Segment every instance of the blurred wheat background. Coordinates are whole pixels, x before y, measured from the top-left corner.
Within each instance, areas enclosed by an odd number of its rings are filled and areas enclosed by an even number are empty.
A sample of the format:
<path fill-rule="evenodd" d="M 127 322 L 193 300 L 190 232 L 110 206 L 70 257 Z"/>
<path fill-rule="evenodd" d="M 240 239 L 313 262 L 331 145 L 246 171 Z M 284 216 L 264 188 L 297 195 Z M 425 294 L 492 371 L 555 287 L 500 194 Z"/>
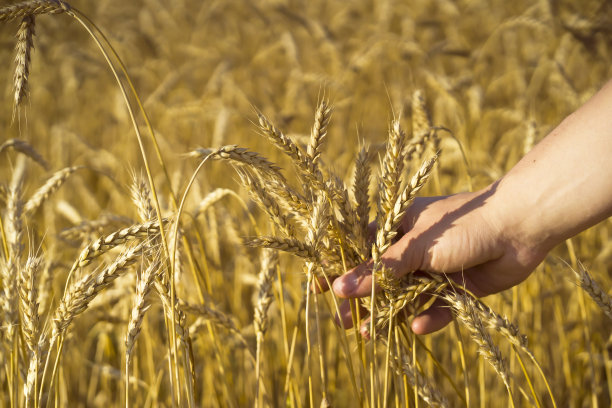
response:
<path fill-rule="evenodd" d="M 259 112 L 299 145 L 307 146 L 319 102 L 329 100 L 333 110 L 319 163 L 350 186 L 359 149 L 370 144 L 376 164 L 382 158 L 391 122 L 396 117 L 410 133 L 414 91 L 421 91 L 433 125 L 452 131 L 439 133 L 440 160 L 419 195 L 444 195 L 484 187 L 504 174 L 542 137 L 612 77 L 612 3 L 607 1 L 389 0 L 368 1 L 316 0 L 237 1 L 149 0 L 78 2 L 70 3 L 97 24 L 123 60 L 155 131 L 165 169 L 161 165 L 141 114 L 136 111 L 162 214 L 153 209 L 141 153 L 121 92 L 101 53 L 83 27 L 66 12 L 36 16 L 26 96 L 13 116 L 16 36 L 22 17 L 0 23 L 0 88 L 5 89 L 0 104 L 0 205 L 4 230 L 2 252 L 2 346 L 0 352 L 0 405 L 85 407 L 254 406 L 422 406 L 431 402 L 399 372 L 383 391 L 384 352 L 380 354 L 379 382 L 371 382 L 365 341 L 334 326 L 331 294 L 318 295 L 317 316 L 304 310 L 306 278 L 301 260 L 289 254 L 278 255 L 243 245 L 244 237 L 274 234 L 275 228 L 250 197 L 229 162 L 205 162 L 188 195 L 181 220 L 177 257 L 172 262 L 176 285 L 148 270 L 164 269 L 163 255 L 134 253 L 118 278 L 91 284 L 97 290 L 61 332 L 61 359 L 57 341 L 49 351 L 70 270 L 71 282 L 97 275 L 128 253 L 141 238 L 160 227 L 145 228 L 73 269 L 84 249 L 103 237 L 147 220 L 176 215 L 176 204 L 201 160 L 189 153 L 196 149 L 236 144 L 261 154 L 283 169 L 290 185 L 300 185 L 290 160 L 260 135 Z M 511 395 L 464 328 L 452 325 L 431 336 L 410 335 L 409 345 L 416 369 L 451 406 L 553 406 L 544 377 L 559 407 L 612 406 L 612 321 L 580 286 L 575 273 L 583 263 L 608 300 L 612 289 L 610 222 L 604 221 L 557 248 L 527 281 L 512 290 L 484 299 L 487 305 L 516 324 L 527 339 L 544 375 L 498 334 L 492 334 L 511 372 Z M 271 268 L 266 328 L 259 341 L 254 305 L 262 304 L 260 274 Z M 137 297 L 141 296 L 142 328 L 126 354 L 126 338 Z M 53 174 L 62 179 L 36 203 L 30 200 Z M 15 219 L 20 200 L 26 206 L 20 230 L 13 230 Z M 161 254 L 159 237 L 141 241 Z M 140 202 L 132 199 L 134 189 L 144 194 Z M 34 354 L 41 360 L 38 371 L 32 363 Z M 165 241 L 174 235 L 169 221 Z M 27 310 L 37 304 L 36 320 Z M 0 7 L 18 4 L 2 0 Z"/>

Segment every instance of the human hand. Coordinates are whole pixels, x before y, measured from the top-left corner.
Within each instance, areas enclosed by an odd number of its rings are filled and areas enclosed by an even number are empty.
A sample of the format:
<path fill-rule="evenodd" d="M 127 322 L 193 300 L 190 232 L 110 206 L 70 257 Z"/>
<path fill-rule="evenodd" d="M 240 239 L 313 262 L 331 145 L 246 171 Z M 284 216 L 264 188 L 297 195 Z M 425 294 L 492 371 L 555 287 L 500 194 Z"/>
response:
<path fill-rule="evenodd" d="M 417 271 L 448 274 L 448 278 L 464 286 L 478 297 L 493 294 L 512 287 L 523 281 L 544 258 L 549 249 L 526 245 L 506 227 L 504 215 L 493 198 L 497 185 L 495 184 L 484 190 L 473 193 L 463 193 L 446 197 L 433 197 L 417 198 L 403 219 L 400 231 L 407 231 L 382 256 L 383 263 L 398 277 Z M 333 290 L 338 297 L 347 298 L 341 305 L 339 318 L 346 329 L 353 326 L 349 299 L 370 296 L 372 283 L 371 272 L 372 262 L 358 266 L 334 281 Z M 431 307 L 415 317 L 411 325 L 413 331 L 418 334 L 427 334 L 441 329 L 453 319 L 451 313 L 442 300 L 436 300 Z M 362 325 L 362 334 L 367 326 L 367 319 Z"/>

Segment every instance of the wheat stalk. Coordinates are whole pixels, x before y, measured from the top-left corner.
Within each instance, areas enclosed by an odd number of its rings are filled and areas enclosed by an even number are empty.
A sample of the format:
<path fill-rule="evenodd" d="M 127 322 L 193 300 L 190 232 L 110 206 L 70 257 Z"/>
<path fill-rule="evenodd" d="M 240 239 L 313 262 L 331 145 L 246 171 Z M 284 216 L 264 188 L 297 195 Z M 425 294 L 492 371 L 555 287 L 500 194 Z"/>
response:
<path fill-rule="evenodd" d="M 0 145 L 0 154 L 6 149 L 11 148 L 20 153 L 25 155 L 40 165 L 43 169 L 48 170 L 49 166 L 45 159 L 41 156 L 31 144 L 24 140 L 20 139 L 9 139 Z"/>
<path fill-rule="evenodd" d="M 36 397 L 36 391 L 40 378 L 38 377 L 44 358 L 42 345 L 38 344 L 34 350 L 30 354 L 27 373 L 23 391 L 25 398 L 25 406 L 29 407 L 34 405 L 33 401 Z"/>

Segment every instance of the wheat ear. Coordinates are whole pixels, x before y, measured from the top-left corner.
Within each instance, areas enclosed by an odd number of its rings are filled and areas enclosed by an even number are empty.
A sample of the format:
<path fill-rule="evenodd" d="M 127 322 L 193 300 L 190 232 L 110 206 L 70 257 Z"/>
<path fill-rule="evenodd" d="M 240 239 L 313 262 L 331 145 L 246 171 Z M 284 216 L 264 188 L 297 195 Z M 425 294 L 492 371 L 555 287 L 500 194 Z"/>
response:
<path fill-rule="evenodd" d="M 2 280 L 4 289 L 2 299 L 2 303 L 5 315 L 3 324 L 7 327 L 7 338 L 12 339 L 15 332 L 15 326 L 18 322 L 19 318 L 18 299 L 18 278 L 20 275 L 20 269 L 23 250 L 23 203 L 21 198 L 23 171 L 23 160 L 20 160 L 19 165 L 14 171 L 7 199 L 7 225 L 6 231 L 8 248 L 7 261 L 1 265 Z"/>
<path fill-rule="evenodd" d="M 109 251 L 117 246 L 136 239 L 157 235 L 160 230 L 160 225 L 158 220 L 152 220 L 141 224 L 137 224 L 120 230 L 98 239 L 84 248 L 81 252 L 75 264 L 78 267 L 83 267 L 89 264 L 96 258 Z M 163 219 L 162 222 L 167 223 L 169 219 Z"/>
<path fill-rule="evenodd" d="M 415 387 L 420 397 L 431 407 L 445 407 L 449 406 L 448 402 L 421 372 L 417 370 L 411 358 L 411 353 L 406 350 L 402 350 L 399 354 L 395 353 L 392 362 L 396 372 L 401 375 L 405 375 L 411 386 Z M 387 342 L 383 340 L 379 340 L 383 344 Z"/>
<path fill-rule="evenodd" d="M 370 156 L 368 148 L 364 147 L 359 152 L 356 160 L 353 185 L 353 194 L 355 198 L 356 206 L 356 214 L 358 223 L 357 238 L 359 248 L 363 248 L 361 255 L 364 260 L 368 254 L 365 251 L 367 244 L 367 239 L 370 209 L 369 200 L 369 192 L 371 173 L 371 169 L 369 165 Z"/>
<path fill-rule="evenodd" d="M 19 281 L 19 293 L 22 315 L 22 328 L 28 349 L 33 353 L 36 351 L 38 342 L 39 328 L 38 298 L 37 287 L 37 276 L 42 262 L 42 258 L 34 257 L 29 257 L 26 262 L 25 266 L 22 271 Z"/>
<path fill-rule="evenodd" d="M 216 326 L 221 327 L 229 331 L 238 341 L 242 346 L 248 350 L 252 358 L 253 356 L 246 340 L 231 317 L 214 307 L 205 305 L 197 305 L 191 304 L 181 301 L 178 304 L 180 310 L 198 317 L 191 327 L 190 331 L 197 331 L 200 326 L 207 321 L 211 322 Z"/>
<path fill-rule="evenodd" d="M 316 164 L 320 156 L 323 143 L 327 135 L 327 130 L 331 116 L 332 110 L 327 101 L 323 100 L 318 107 L 315 114 L 315 121 L 311 133 L 311 137 L 307 149 L 307 154 L 312 161 Z"/>
<path fill-rule="evenodd" d="M 589 295 L 609 318 L 612 319 L 612 297 L 605 292 L 602 288 L 590 275 L 582 263 L 578 263 L 579 270 L 575 271 L 580 287 L 589 294 Z"/>
<path fill-rule="evenodd" d="M 381 224 L 393 207 L 399 195 L 399 192 L 404 164 L 404 160 L 402 153 L 404 149 L 406 138 L 404 131 L 401 128 L 398 120 L 394 120 L 389 131 L 389 135 L 386 152 L 382 165 L 379 184 L 380 188 L 379 211 L 378 218 Z"/>
<path fill-rule="evenodd" d="M 288 238 L 269 236 L 259 236 L 261 237 L 249 238 L 244 239 L 244 244 L 250 247 L 271 249 L 283 251 L 311 261 L 316 262 L 319 258 L 315 250 L 312 246 L 301 241 L 295 238 Z"/>
<path fill-rule="evenodd" d="M 125 272 L 127 268 L 136 262 L 148 244 L 146 240 L 134 246 L 129 248 L 115 259 L 115 261 L 101 271 L 90 275 L 85 276 L 68 288 L 55 312 L 53 320 L 53 330 L 51 338 L 52 345 L 58 337 L 64 333 L 74 317 L 86 310 L 89 304 L 104 288 L 108 287 L 111 283 Z"/>
<path fill-rule="evenodd" d="M 45 184 L 38 189 L 27 202 L 25 206 L 25 214 L 34 214 L 39 207 L 54 193 L 58 190 L 73 173 L 86 167 L 82 166 L 74 166 L 65 168 L 54 173 L 45 183 Z"/>
<path fill-rule="evenodd" d="M 305 184 L 310 184 L 305 188 L 309 191 L 314 190 L 324 190 L 332 198 L 337 197 L 337 192 L 329 190 L 324 181 L 323 175 L 313 159 L 306 153 L 290 138 L 277 128 L 263 115 L 259 113 L 259 127 L 262 134 L 278 148 L 291 158 L 293 162 Z"/>
<path fill-rule="evenodd" d="M 33 15 L 27 15 L 22 18 L 17 34 L 17 39 L 15 63 L 16 65 L 14 76 L 14 93 L 13 118 L 15 118 L 18 108 L 25 98 L 28 91 L 28 81 L 30 69 L 31 57 L 31 52 L 33 48 L 33 38 L 35 34 L 35 19 Z"/>
<path fill-rule="evenodd" d="M 268 310 L 273 299 L 272 288 L 278 265 L 278 252 L 266 249 L 262 251 L 262 259 L 260 272 L 258 277 L 257 288 L 257 298 L 254 307 L 254 325 L 256 336 L 256 376 L 258 384 L 257 392 L 259 392 L 261 377 L 261 361 L 263 340 L 268 327 Z"/>
<path fill-rule="evenodd" d="M 72 10 L 66 2 L 58 0 L 30 0 L 0 8 L 0 21 L 8 21 L 30 15 L 51 14 L 56 14 Z"/>
<path fill-rule="evenodd" d="M 237 171 L 244 186 L 247 187 L 251 196 L 261 209 L 268 213 L 269 215 L 282 232 L 288 237 L 295 236 L 295 228 L 289 216 L 284 214 L 279 204 L 261 184 L 261 182 L 250 172 L 246 170 Z"/>
<path fill-rule="evenodd" d="M 214 159 L 223 159 L 239 165 L 245 165 L 283 181 L 285 180 L 280 172 L 280 168 L 258 153 L 250 151 L 246 148 L 242 148 L 236 145 L 228 145 L 213 149 L 200 148 L 188 154 L 200 158 L 210 157 Z"/>
<path fill-rule="evenodd" d="M 20 139 L 9 139 L 0 145 L 0 154 L 6 149 L 11 148 L 20 153 L 24 154 L 42 167 L 46 170 L 48 170 L 49 166 L 45 159 L 41 156 L 31 144 L 24 140 Z"/>
<path fill-rule="evenodd" d="M 99 219 L 93 220 L 85 220 L 73 227 L 66 228 L 59 232 L 59 237 L 62 239 L 72 241 L 81 241 L 85 239 L 90 239 L 94 235 L 100 235 L 105 228 L 112 226 L 122 226 L 131 224 L 133 221 L 126 217 L 110 214 L 103 214 Z"/>
<path fill-rule="evenodd" d="M 134 175 L 132 183 L 130 187 L 131 198 L 137 209 L 139 217 L 142 222 L 147 222 L 155 217 L 155 211 L 151 202 L 151 194 L 147 182 L 144 178 Z"/>
<path fill-rule="evenodd" d="M 469 295 L 465 294 L 461 295 L 454 292 L 447 292 L 444 297 L 459 320 L 469 331 L 472 338 L 478 346 L 479 352 L 491 365 L 501 378 L 505 385 L 512 399 L 512 395 L 510 385 L 510 375 L 505 361 L 499 349 L 494 343 L 489 333 L 485 328 L 483 322 L 472 301 L 469 300 Z"/>
<path fill-rule="evenodd" d="M 146 298 L 152 287 L 153 281 L 159 272 L 160 264 L 159 262 L 153 262 L 142 272 L 138 279 L 135 298 L 131 313 L 126 336 L 126 364 L 128 364 L 137 337 L 140 332 L 141 327 L 144 316 L 150 305 L 146 302 Z"/>

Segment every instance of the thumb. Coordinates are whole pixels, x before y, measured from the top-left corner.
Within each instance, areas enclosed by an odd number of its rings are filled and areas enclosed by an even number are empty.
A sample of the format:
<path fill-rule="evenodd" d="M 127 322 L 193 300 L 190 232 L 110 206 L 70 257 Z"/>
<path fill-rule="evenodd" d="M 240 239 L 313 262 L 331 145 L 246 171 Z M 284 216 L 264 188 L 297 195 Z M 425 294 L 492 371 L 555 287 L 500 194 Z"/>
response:
<path fill-rule="evenodd" d="M 391 270 L 394 275 L 400 277 L 420 269 L 424 253 L 427 249 L 422 244 L 422 239 L 420 240 L 410 234 L 406 234 L 397 242 L 388 248 L 381 258 L 383 265 L 387 268 Z M 371 260 L 354 268 L 345 274 L 335 280 L 332 286 L 335 294 L 340 297 L 345 298 L 365 297 L 371 295 L 372 285 L 372 271 L 373 263 Z"/>

